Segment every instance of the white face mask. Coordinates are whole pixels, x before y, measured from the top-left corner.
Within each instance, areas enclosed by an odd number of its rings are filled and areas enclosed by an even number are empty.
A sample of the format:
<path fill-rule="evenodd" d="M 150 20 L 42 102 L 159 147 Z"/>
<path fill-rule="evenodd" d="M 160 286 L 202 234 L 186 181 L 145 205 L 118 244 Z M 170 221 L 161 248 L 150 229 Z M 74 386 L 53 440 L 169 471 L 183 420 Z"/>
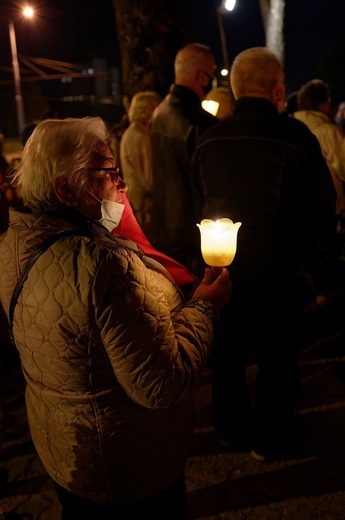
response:
<path fill-rule="evenodd" d="M 97 197 L 84 187 L 81 187 L 88 193 L 96 200 L 101 203 L 101 212 L 102 216 L 99 220 L 100 223 L 107 228 L 110 233 L 114 228 L 118 226 L 122 217 L 124 211 L 125 205 L 121 203 L 119 203 L 105 199 L 101 200 L 97 198 Z"/>
<path fill-rule="evenodd" d="M 105 199 L 103 199 L 101 203 L 101 207 L 102 217 L 99 221 L 104 226 L 111 232 L 119 224 L 124 211 L 125 205 L 121 203 L 119 203 Z"/>

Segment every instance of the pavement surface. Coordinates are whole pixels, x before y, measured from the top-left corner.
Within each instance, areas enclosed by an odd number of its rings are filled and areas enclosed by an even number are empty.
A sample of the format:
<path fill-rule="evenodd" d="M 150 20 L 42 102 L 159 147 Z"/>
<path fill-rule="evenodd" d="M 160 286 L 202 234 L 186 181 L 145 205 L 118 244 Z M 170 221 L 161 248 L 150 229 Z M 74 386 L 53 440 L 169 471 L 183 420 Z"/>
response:
<path fill-rule="evenodd" d="M 316 308 L 306 315 L 306 341 L 300 359 L 302 381 L 299 405 L 297 411 L 303 434 L 299 446 L 291 459 L 269 463 L 261 463 L 254 460 L 249 453 L 228 451 L 218 445 L 212 422 L 211 385 L 212 367 L 205 368 L 196 390 L 196 415 L 194 441 L 187 465 L 187 481 L 189 516 L 190 520 L 345 520 L 345 296 L 338 294 L 325 305 Z M 27 424 L 24 399 L 24 383 L 18 359 L 11 349 L 5 347 L 1 354 L 0 379 L 0 520 L 61 520 L 61 511 L 53 486 L 38 458 L 32 443 Z M 254 362 L 247 367 L 248 383 L 254 386 L 256 367 Z"/>

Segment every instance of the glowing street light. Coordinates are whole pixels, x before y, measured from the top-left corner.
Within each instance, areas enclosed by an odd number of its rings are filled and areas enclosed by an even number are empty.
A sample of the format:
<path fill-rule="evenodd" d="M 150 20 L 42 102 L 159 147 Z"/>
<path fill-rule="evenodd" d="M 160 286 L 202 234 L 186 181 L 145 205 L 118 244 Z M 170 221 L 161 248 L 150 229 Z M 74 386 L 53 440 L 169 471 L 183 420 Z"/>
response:
<path fill-rule="evenodd" d="M 227 48 L 226 39 L 223 21 L 222 17 L 225 12 L 233 10 L 236 4 L 236 0 L 222 0 L 221 5 L 217 9 L 218 20 L 220 36 L 222 53 L 223 61 L 223 70 L 229 71 L 229 64 Z"/>
<path fill-rule="evenodd" d="M 18 125 L 19 134 L 21 134 L 23 130 L 25 125 L 25 121 L 23 99 L 21 89 L 20 69 L 19 66 L 14 23 L 11 19 L 8 23 L 9 25 L 9 34 L 11 49 L 12 63 L 14 79 L 15 97 Z M 34 15 L 34 10 L 28 6 L 23 9 L 22 13 L 25 17 L 30 18 Z"/>

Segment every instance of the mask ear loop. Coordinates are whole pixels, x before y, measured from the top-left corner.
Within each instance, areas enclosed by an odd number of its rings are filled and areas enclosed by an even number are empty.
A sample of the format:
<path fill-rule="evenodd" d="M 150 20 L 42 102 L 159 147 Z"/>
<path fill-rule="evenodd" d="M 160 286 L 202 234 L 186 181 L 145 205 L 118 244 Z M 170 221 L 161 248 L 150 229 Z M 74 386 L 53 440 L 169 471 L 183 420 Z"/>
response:
<path fill-rule="evenodd" d="M 86 188 L 83 186 L 79 186 L 90 195 L 97 201 L 101 204 L 102 204 L 102 200 L 101 200 L 98 198 Z"/>

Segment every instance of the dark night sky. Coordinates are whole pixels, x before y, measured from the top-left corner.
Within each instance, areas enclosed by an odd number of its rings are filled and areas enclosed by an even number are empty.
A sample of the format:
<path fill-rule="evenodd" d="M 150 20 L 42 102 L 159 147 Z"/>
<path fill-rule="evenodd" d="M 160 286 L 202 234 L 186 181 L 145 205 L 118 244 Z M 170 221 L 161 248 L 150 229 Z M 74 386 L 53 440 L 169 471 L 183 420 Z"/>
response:
<path fill-rule="evenodd" d="M 35 21 L 16 22 L 16 29 L 18 52 L 25 55 L 44 57 L 57 60 L 74 62 L 88 56 L 89 52 L 106 59 L 113 65 L 119 65 L 119 54 L 116 36 L 114 16 L 110 0 L 87 1 L 83 0 L 34 0 L 39 9 L 39 15 Z M 287 0 L 286 21 L 286 49 L 285 60 L 288 91 L 296 90 L 303 82 L 313 78 L 319 64 L 324 61 L 330 51 L 341 44 L 345 48 L 345 0 Z M 230 63 L 236 54 L 247 47 L 265 44 L 258 0 L 238 0 L 234 11 L 223 16 L 224 27 L 227 35 L 229 59 Z M 181 12 L 189 24 L 195 40 L 210 45 L 215 54 L 219 65 L 222 60 L 216 9 L 221 0 L 174 0 L 175 7 Z M 8 31 L 6 22 L 0 20 L 0 65 L 11 65 Z M 15 6 L 15 0 L 0 0 L 1 18 L 5 6 Z M 129 7 L 132 0 L 128 0 Z"/>

